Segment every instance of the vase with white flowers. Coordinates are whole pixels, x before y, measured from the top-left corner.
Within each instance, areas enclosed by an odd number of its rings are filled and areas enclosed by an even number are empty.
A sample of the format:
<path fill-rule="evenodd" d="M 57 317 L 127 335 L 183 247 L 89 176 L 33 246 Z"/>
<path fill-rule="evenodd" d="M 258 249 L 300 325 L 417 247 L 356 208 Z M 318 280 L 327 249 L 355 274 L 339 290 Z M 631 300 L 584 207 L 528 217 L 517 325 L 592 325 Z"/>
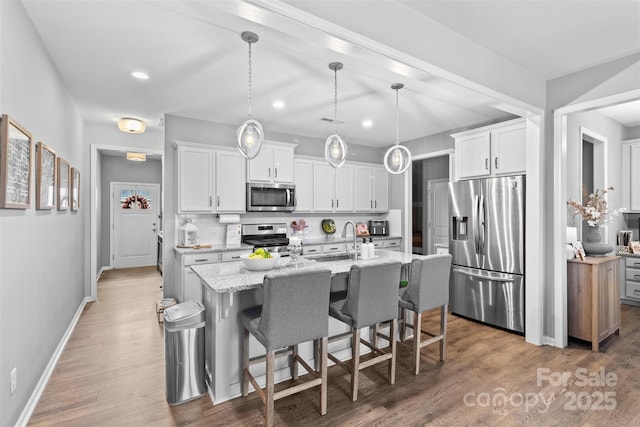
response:
<path fill-rule="evenodd" d="M 585 190 L 585 201 L 581 203 L 570 199 L 567 203 L 574 210 L 574 214 L 578 215 L 587 223 L 588 227 L 586 234 L 583 239 L 583 246 L 586 254 L 592 256 L 604 255 L 613 251 L 613 247 L 601 242 L 600 225 L 610 222 L 613 213 L 609 213 L 607 202 L 603 195 L 615 189 L 612 186 L 601 190 L 598 189 L 587 195 Z"/>

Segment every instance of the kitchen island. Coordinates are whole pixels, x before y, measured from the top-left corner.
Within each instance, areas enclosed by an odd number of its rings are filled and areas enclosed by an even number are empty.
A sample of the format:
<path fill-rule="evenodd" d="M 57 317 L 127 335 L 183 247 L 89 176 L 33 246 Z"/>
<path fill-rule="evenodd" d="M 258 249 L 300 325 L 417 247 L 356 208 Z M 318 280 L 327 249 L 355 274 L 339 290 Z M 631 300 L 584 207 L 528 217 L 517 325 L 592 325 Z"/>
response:
<path fill-rule="evenodd" d="M 315 271 L 327 269 L 332 271 L 332 292 L 344 291 L 347 281 L 348 273 L 354 261 L 350 259 L 325 261 L 300 257 L 297 267 L 292 264 L 292 258 L 286 257 L 278 260 L 276 267 L 269 271 L 248 271 L 242 262 L 233 262 L 218 264 L 196 265 L 191 268 L 200 277 L 202 286 L 202 301 L 206 311 L 205 338 L 205 365 L 210 397 L 214 403 L 219 403 L 241 395 L 242 326 L 238 319 L 238 312 L 261 303 L 262 294 L 259 289 L 262 285 L 265 274 L 285 274 L 289 272 Z M 406 269 L 415 255 L 392 251 L 380 250 L 375 258 L 366 260 L 358 259 L 357 264 L 362 266 L 398 262 L 404 265 L 402 274 L 406 275 Z M 349 359 L 351 355 L 348 341 L 334 342 L 329 347 L 329 351 L 342 359 Z M 275 381 L 279 382 L 289 378 L 288 359 L 282 358 L 276 361 Z M 250 337 L 250 358 L 264 354 L 264 349 L 254 337 Z M 305 343 L 299 346 L 299 353 L 307 360 L 313 361 L 313 343 Z M 330 335 L 348 331 L 348 326 L 329 318 Z M 260 385 L 264 387 L 264 366 L 258 365 L 251 369 Z"/>

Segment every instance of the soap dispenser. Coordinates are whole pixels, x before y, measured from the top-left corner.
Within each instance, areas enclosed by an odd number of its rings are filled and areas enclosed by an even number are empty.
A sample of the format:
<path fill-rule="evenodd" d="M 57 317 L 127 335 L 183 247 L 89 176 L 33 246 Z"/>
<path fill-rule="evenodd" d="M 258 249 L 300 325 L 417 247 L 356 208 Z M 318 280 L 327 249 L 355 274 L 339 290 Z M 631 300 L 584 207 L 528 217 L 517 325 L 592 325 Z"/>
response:
<path fill-rule="evenodd" d="M 372 241 L 372 238 L 370 238 L 369 241 L 369 250 L 368 248 L 369 257 L 371 258 L 375 257 L 375 246 Z"/>
<path fill-rule="evenodd" d="M 365 238 L 363 238 L 362 241 L 361 250 L 360 254 L 362 259 L 366 259 L 370 258 L 369 246 L 368 245 Z"/>

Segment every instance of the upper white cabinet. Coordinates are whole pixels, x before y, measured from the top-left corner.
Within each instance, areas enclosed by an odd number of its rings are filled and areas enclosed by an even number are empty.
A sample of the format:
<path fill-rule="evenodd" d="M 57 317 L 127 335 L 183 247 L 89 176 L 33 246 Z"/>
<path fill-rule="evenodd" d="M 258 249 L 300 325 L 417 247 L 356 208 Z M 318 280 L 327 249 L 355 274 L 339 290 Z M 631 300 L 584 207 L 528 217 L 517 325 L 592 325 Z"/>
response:
<path fill-rule="evenodd" d="M 455 140 L 455 159 L 457 179 L 465 179 L 482 177 L 526 174 L 526 124 L 524 119 L 518 119 L 451 135 Z"/>
<path fill-rule="evenodd" d="M 178 158 L 177 164 L 178 186 L 178 212 L 213 212 L 214 175 L 213 170 L 214 166 L 215 152 L 208 148 L 198 148 L 187 146 L 179 146 L 177 150 Z"/>
<path fill-rule="evenodd" d="M 296 207 L 295 212 L 313 212 L 314 181 L 313 177 L 314 173 L 313 165 L 315 163 L 311 160 L 295 159 L 295 165 Z"/>
<path fill-rule="evenodd" d="M 629 212 L 629 211 L 640 212 L 640 138 L 631 140 L 623 141 L 622 146 L 622 211 Z"/>
<path fill-rule="evenodd" d="M 261 151 L 258 156 L 248 161 L 248 173 L 249 181 L 254 182 L 294 183 L 294 153 L 295 145 L 290 144 L 268 143 L 265 142 Z"/>
<path fill-rule="evenodd" d="M 345 166 L 335 169 L 326 162 L 316 161 L 313 165 L 313 208 L 315 212 L 352 212 L 354 208 L 353 193 L 353 167 Z"/>
<path fill-rule="evenodd" d="M 238 151 L 217 151 L 216 156 L 215 178 L 216 188 L 216 211 L 221 213 L 226 212 L 245 212 L 246 208 L 245 168 L 245 159 Z"/>
<path fill-rule="evenodd" d="M 389 177 L 387 171 L 382 167 L 370 166 L 354 166 L 354 207 L 356 212 L 388 212 L 389 208 Z"/>
<path fill-rule="evenodd" d="M 238 152 L 227 150 L 217 150 L 205 147 L 196 147 L 185 145 L 179 145 L 177 149 L 178 205 L 178 213 L 203 213 L 232 212 L 241 213 L 245 212 L 245 184 L 246 178 L 245 159 Z"/>

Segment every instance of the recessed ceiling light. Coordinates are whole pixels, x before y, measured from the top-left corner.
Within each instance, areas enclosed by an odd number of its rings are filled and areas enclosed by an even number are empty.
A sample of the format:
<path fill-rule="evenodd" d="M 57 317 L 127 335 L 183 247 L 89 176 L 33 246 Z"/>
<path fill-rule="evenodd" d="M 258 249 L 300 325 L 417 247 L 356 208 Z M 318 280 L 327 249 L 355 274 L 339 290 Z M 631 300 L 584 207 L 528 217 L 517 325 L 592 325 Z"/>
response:
<path fill-rule="evenodd" d="M 141 80 L 145 80 L 149 79 L 149 75 L 141 71 L 135 71 L 131 73 L 132 76 L 136 78 Z"/>
<path fill-rule="evenodd" d="M 364 119 L 362 123 L 362 127 L 366 128 L 370 128 L 373 124 L 372 120 L 368 119 Z"/>
<path fill-rule="evenodd" d="M 272 106 L 277 109 L 281 109 L 285 107 L 285 105 L 284 101 L 280 100 L 277 100 L 272 103 Z"/>

